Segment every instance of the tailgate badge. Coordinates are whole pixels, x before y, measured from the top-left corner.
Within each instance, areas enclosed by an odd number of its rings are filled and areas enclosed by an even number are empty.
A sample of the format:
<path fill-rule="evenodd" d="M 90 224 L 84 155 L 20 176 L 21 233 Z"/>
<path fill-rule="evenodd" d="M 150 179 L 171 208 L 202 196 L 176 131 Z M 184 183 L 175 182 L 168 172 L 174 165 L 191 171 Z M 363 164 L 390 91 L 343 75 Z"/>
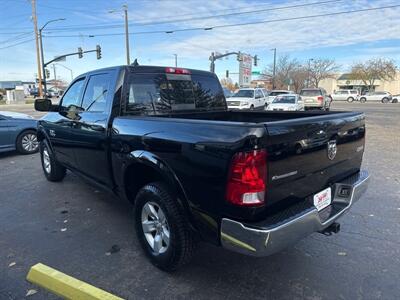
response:
<path fill-rule="evenodd" d="M 335 158 L 337 151 L 337 149 L 336 140 L 330 140 L 332 141 L 328 141 L 327 146 L 327 155 L 329 159 L 329 160 L 333 160 Z"/>

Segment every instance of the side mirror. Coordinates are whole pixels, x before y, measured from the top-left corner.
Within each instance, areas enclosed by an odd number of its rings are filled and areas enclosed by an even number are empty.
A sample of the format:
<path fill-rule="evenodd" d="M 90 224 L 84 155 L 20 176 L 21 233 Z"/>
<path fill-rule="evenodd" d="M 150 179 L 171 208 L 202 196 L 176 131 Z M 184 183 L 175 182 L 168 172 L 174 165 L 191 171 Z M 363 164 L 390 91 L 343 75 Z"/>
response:
<path fill-rule="evenodd" d="M 34 107 L 36 111 L 42 111 L 47 112 L 54 111 L 58 111 L 58 105 L 53 105 L 50 99 L 45 98 L 43 99 L 36 99 L 34 103 Z"/>

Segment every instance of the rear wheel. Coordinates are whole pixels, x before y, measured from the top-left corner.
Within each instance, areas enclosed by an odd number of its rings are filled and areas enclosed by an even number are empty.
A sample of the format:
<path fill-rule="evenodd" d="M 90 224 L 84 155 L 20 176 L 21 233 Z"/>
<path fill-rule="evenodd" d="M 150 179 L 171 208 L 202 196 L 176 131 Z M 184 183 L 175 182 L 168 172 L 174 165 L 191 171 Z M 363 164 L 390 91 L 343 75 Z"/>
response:
<path fill-rule="evenodd" d="M 353 97 L 349 97 L 347 100 L 347 102 L 351 103 L 352 101 L 353 103 L 354 99 Z"/>
<path fill-rule="evenodd" d="M 382 103 L 388 103 L 389 101 L 390 100 L 386 97 L 385 96 L 382 100 Z"/>
<path fill-rule="evenodd" d="M 392 101 L 392 103 L 398 103 L 398 99 L 396 98 L 395 97 Z"/>
<path fill-rule="evenodd" d="M 48 147 L 46 143 L 42 141 L 40 144 L 40 146 L 41 162 L 44 173 L 47 180 L 55 182 L 63 180 L 66 174 L 66 168 L 59 164 L 55 159 L 53 154 Z"/>
<path fill-rule="evenodd" d="M 32 130 L 26 130 L 19 135 L 16 142 L 16 147 L 18 152 L 22 154 L 30 154 L 35 153 L 39 150 L 39 145 L 37 139 L 36 131 Z"/>
<path fill-rule="evenodd" d="M 361 103 L 365 103 L 366 102 L 366 98 L 365 97 L 361 97 L 360 100 Z"/>
<path fill-rule="evenodd" d="M 135 200 L 134 209 L 134 217 L 136 233 L 143 250 L 152 263 L 159 268 L 165 271 L 173 271 L 189 261 L 195 248 L 195 239 L 184 212 L 178 204 L 176 197 L 162 182 L 154 182 L 143 187 L 138 193 Z"/>

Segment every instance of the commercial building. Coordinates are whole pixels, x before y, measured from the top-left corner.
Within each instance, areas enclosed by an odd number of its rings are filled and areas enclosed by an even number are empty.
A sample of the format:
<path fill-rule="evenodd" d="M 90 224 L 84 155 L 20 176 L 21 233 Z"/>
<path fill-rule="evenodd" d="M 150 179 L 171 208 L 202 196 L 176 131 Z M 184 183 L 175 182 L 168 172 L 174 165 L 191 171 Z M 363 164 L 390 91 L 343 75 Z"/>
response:
<path fill-rule="evenodd" d="M 335 91 L 343 89 L 356 89 L 363 93 L 368 92 L 368 87 L 360 80 L 351 79 L 350 74 L 340 74 L 336 75 L 332 78 L 325 79 L 320 82 L 319 86 L 325 89 L 329 94 Z M 381 80 L 376 80 L 374 83 L 374 91 L 383 91 L 388 92 L 392 94 L 400 94 L 400 72 L 397 72 L 396 76 L 395 76 L 394 80 L 387 81 Z"/>

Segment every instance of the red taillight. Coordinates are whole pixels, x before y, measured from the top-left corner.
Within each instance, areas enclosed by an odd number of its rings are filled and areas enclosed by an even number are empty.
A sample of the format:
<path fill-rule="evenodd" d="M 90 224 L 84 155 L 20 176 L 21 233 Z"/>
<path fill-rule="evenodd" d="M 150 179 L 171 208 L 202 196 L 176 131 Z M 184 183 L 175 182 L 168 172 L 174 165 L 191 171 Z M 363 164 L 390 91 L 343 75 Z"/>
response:
<path fill-rule="evenodd" d="M 318 96 L 317 100 L 320 102 L 323 102 L 323 98 L 324 100 L 323 96 Z"/>
<path fill-rule="evenodd" d="M 167 67 L 165 70 L 166 73 L 179 74 L 184 74 L 186 75 L 191 74 L 189 70 L 180 68 Z"/>
<path fill-rule="evenodd" d="M 227 190 L 226 195 L 226 200 L 232 204 L 242 206 L 254 206 L 263 205 L 265 196 L 266 188 L 265 184 L 267 172 L 267 154 L 265 150 L 256 150 L 248 152 L 240 152 L 234 155 L 232 159 L 228 176 Z"/>

